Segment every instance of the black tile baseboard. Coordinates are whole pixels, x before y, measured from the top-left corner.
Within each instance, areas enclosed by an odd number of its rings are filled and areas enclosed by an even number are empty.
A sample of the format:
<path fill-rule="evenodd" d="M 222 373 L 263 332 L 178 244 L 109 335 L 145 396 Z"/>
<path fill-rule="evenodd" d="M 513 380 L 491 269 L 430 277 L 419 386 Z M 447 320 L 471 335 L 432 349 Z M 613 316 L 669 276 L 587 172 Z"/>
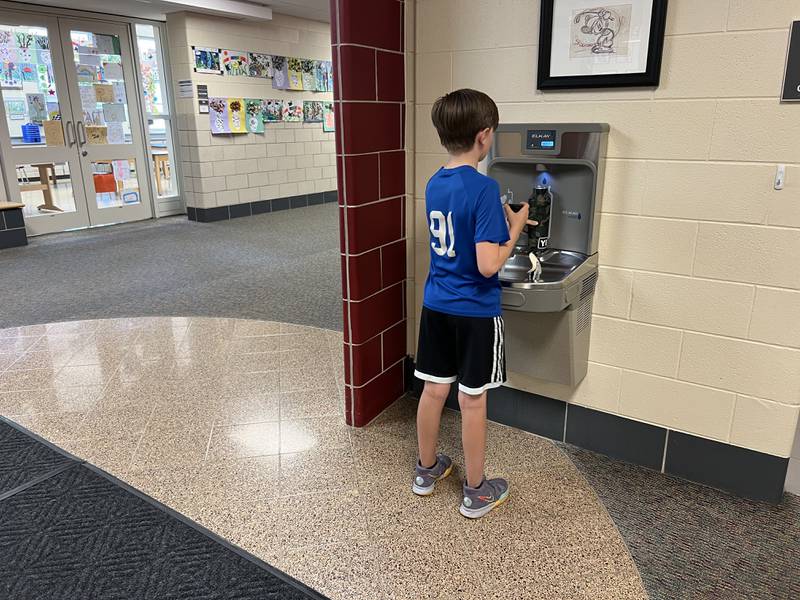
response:
<path fill-rule="evenodd" d="M 338 194 L 336 190 L 329 191 L 246 203 L 208 208 L 187 207 L 187 215 L 189 220 L 206 223 L 273 212 L 295 208 L 299 208 L 338 201 Z"/>
<path fill-rule="evenodd" d="M 755 451 L 670 430 L 667 446 L 666 459 L 664 471 L 669 474 L 693 481 L 697 481 L 747 498 L 775 503 L 779 503 L 782 498 L 789 460 Z"/>
<path fill-rule="evenodd" d="M 603 454 L 613 458 L 638 464 L 656 470 L 661 470 L 663 460 L 667 429 L 572 404 L 567 408 L 565 442 Z"/>
<path fill-rule="evenodd" d="M 646 467 L 705 485 L 725 490 L 745 498 L 776 503 L 781 502 L 788 466 L 788 459 L 757 452 L 652 425 L 585 407 L 503 386 L 489 391 L 487 411 L 490 420 Z M 452 384 L 446 407 L 458 410 L 457 385 Z M 409 388 L 417 397 L 421 394 L 423 382 L 415 377 Z M 408 371 L 413 373 L 413 360 L 409 359 Z"/>
<path fill-rule="evenodd" d="M 27 245 L 28 241 L 24 221 L 23 213 L 21 208 L 12 208 L 14 209 L 0 210 L 0 249 L 5 249 Z"/>

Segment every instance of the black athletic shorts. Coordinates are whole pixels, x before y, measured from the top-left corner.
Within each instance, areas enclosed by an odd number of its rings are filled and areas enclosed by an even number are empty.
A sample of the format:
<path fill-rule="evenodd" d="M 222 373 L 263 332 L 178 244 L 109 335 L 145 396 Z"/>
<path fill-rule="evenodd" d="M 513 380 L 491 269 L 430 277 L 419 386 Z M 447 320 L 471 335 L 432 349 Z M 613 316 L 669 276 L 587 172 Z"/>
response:
<path fill-rule="evenodd" d="M 479 395 L 488 389 L 498 387 L 505 382 L 505 359 L 504 326 L 502 317 L 465 317 L 446 314 L 423 307 L 420 324 L 415 376 L 423 380 L 438 383 L 452 383 L 458 381 L 460 391 L 472 395 Z"/>

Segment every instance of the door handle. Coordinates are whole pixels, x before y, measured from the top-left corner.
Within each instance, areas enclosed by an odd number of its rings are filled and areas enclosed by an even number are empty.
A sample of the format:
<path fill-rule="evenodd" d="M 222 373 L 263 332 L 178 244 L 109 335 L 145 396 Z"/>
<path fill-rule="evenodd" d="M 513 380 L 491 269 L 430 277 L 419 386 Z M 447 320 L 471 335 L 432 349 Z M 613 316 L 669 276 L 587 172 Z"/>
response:
<path fill-rule="evenodd" d="M 75 127 L 72 121 L 67 121 L 65 129 L 66 129 L 66 133 L 68 145 L 70 148 L 77 143 L 77 138 L 76 134 Z"/>
<path fill-rule="evenodd" d="M 86 138 L 86 134 L 84 125 L 82 121 L 77 121 L 77 137 L 78 143 L 81 148 L 86 145 L 87 141 Z M 84 149 L 81 150 L 81 155 L 85 157 L 89 153 Z"/>

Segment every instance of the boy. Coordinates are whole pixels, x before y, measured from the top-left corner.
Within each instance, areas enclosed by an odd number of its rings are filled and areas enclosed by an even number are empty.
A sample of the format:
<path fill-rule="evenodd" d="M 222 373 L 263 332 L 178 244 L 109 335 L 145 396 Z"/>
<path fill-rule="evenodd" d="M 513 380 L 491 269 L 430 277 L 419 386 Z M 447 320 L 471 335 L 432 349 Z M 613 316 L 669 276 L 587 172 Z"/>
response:
<path fill-rule="evenodd" d="M 499 120 L 498 109 L 490 97 L 479 91 L 463 89 L 452 92 L 437 100 L 432 109 L 432 120 L 442 144 L 449 152 L 449 160 L 429 181 L 426 190 L 426 210 L 431 237 L 430 271 L 425 286 L 415 375 L 425 381 L 417 416 L 419 455 L 412 490 L 419 495 L 431 495 L 437 481 L 447 477 L 452 471 L 452 459 L 436 452 L 441 413 L 452 383 L 458 381 L 462 424 L 462 438 L 466 467 L 461 514 L 469 518 L 480 518 L 506 500 L 509 492 L 508 483 L 502 479 L 486 479 L 484 475 L 487 390 L 502 385 L 505 380 L 504 331 L 501 313 L 501 291 L 497 273 L 513 251 L 514 244 L 527 222 L 527 206 L 516 212 L 501 203 L 498 183 L 476 171 L 478 164 L 489 152 Z"/>

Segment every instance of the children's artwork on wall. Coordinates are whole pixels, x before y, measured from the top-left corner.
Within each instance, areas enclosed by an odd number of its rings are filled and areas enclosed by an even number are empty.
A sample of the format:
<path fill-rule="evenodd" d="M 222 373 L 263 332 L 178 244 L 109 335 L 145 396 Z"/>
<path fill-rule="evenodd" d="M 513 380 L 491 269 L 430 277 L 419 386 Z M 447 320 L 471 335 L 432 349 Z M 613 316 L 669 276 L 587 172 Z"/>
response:
<path fill-rule="evenodd" d="M 107 128 L 105 125 L 87 125 L 85 128 L 87 143 L 95 145 L 104 145 L 108 143 Z"/>
<path fill-rule="evenodd" d="M 97 80 L 97 69 L 94 65 L 79 64 L 75 66 L 78 80 L 82 82 L 93 82 Z"/>
<path fill-rule="evenodd" d="M 44 94 L 38 93 L 28 93 L 26 96 L 26 101 L 28 112 L 28 117 L 31 123 L 41 123 L 46 120 L 48 116 L 45 98 Z"/>
<path fill-rule="evenodd" d="M 59 120 L 61 119 L 59 103 L 55 102 L 51 102 L 47 101 L 46 104 L 48 116 L 49 120 Z"/>
<path fill-rule="evenodd" d="M 124 104 L 107 103 L 102 106 L 104 119 L 106 123 L 123 123 L 127 121 Z"/>
<path fill-rule="evenodd" d="M 288 62 L 286 58 L 287 57 L 272 55 L 273 79 L 272 81 L 274 89 L 288 89 Z"/>
<path fill-rule="evenodd" d="M 323 102 L 323 132 L 335 132 L 335 127 L 334 106 L 332 102 Z"/>
<path fill-rule="evenodd" d="M 210 128 L 212 134 L 219 134 L 230 133 L 230 126 L 228 116 L 228 106 L 227 99 L 216 97 L 209 98 L 209 110 Z"/>
<path fill-rule="evenodd" d="M 0 29 L 0 46 L 5 47 L 14 45 L 14 38 L 12 30 L 8 29 Z"/>
<path fill-rule="evenodd" d="M 332 61 L 325 61 L 326 68 L 327 82 L 326 91 L 331 92 L 334 90 L 334 82 L 333 65 Z"/>
<path fill-rule="evenodd" d="M 247 53 L 235 50 L 223 49 L 221 52 L 222 62 L 225 75 L 230 76 L 247 76 L 249 72 L 249 61 Z"/>
<path fill-rule="evenodd" d="M 43 130 L 47 145 L 50 146 L 64 146 L 65 144 L 64 133 L 61 120 L 48 120 L 43 122 Z"/>
<path fill-rule="evenodd" d="M 290 100 L 284 101 L 283 114 L 283 120 L 289 122 L 301 122 L 303 118 L 303 106 L 301 102 Z"/>
<path fill-rule="evenodd" d="M 236 134 L 247 133 L 244 104 L 244 100 L 241 98 L 228 98 L 227 101 L 230 126 L 230 132 Z"/>
<path fill-rule="evenodd" d="M 293 90 L 303 90 L 302 67 L 302 63 L 301 59 L 295 58 L 287 58 L 288 85 L 288 89 Z"/>
<path fill-rule="evenodd" d="M 271 55 L 251 52 L 252 53 L 248 53 L 249 59 L 249 76 L 259 78 L 269 78 L 273 76 L 272 58 Z"/>
<path fill-rule="evenodd" d="M 34 82 L 38 81 L 38 73 L 35 64 L 31 63 L 24 63 L 19 65 L 20 69 L 21 77 L 23 82 Z"/>
<path fill-rule="evenodd" d="M 0 47 L 0 62 L 7 63 L 20 63 L 18 49 L 13 47 Z"/>
<path fill-rule="evenodd" d="M 302 86 L 305 91 L 317 91 L 315 69 L 315 60 L 303 59 L 301 60 L 302 78 Z"/>
<path fill-rule="evenodd" d="M 95 94 L 96 101 L 100 103 L 114 103 L 114 89 L 113 85 L 109 84 L 94 84 L 93 86 Z"/>
<path fill-rule="evenodd" d="M 124 144 L 125 142 L 124 131 L 122 123 L 116 122 L 111 122 L 107 124 L 107 138 L 108 144 Z"/>
<path fill-rule="evenodd" d="M 262 113 L 263 121 L 267 123 L 279 122 L 283 120 L 283 100 L 275 99 L 262 100 Z"/>
<path fill-rule="evenodd" d="M 0 86 L 4 89 L 22 89 L 22 75 L 18 64 L 9 62 L 4 62 L 2 65 L 2 73 L 0 73 Z"/>
<path fill-rule="evenodd" d="M 326 70 L 325 61 L 315 61 L 314 64 L 315 88 L 316 91 L 326 91 L 327 81 L 327 74 Z"/>
<path fill-rule="evenodd" d="M 246 116 L 246 126 L 248 131 L 252 133 L 264 133 L 264 123 L 262 115 L 262 100 L 249 98 L 244 100 Z"/>
<path fill-rule="evenodd" d="M 307 100 L 303 102 L 303 121 L 307 123 L 319 123 L 323 121 L 323 106 L 321 101 L 309 101 Z"/>
<path fill-rule="evenodd" d="M 24 120 L 26 117 L 26 104 L 24 100 L 18 100 L 6 100 L 5 103 L 6 114 L 9 120 Z"/>
<path fill-rule="evenodd" d="M 54 78 L 51 67 L 43 64 L 37 65 L 38 85 L 39 91 L 45 94 L 49 98 L 54 99 L 56 95 L 54 80 Z"/>
<path fill-rule="evenodd" d="M 50 46 L 49 45 L 49 39 L 47 35 L 35 35 L 34 40 L 35 48 L 41 50 L 49 50 Z"/>
<path fill-rule="evenodd" d="M 104 62 L 102 68 L 102 76 L 105 81 L 115 80 L 119 81 L 124 79 L 122 66 L 120 63 L 112 62 Z"/>
<path fill-rule="evenodd" d="M 15 46 L 18 48 L 29 48 L 33 46 L 35 42 L 33 34 L 22 32 L 15 32 Z"/>
<path fill-rule="evenodd" d="M 32 48 L 20 48 L 17 55 L 18 57 L 17 61 L 21 63 L 31 63 L 35 61 L 36 55 L 36 50 Z"/>
<path fill-rule="evenodd" d="M 209 48 L 192 46 L 194 57 L 194 71 L 198 73 L 222 74 L 220 59 L 220 50 Z"/>
<path fill-rule="evenodd" d="M 39 64 L 51 66 L 52 64 L 52 59 L 50 50 L 37 50 L 37 61 Z"/>

